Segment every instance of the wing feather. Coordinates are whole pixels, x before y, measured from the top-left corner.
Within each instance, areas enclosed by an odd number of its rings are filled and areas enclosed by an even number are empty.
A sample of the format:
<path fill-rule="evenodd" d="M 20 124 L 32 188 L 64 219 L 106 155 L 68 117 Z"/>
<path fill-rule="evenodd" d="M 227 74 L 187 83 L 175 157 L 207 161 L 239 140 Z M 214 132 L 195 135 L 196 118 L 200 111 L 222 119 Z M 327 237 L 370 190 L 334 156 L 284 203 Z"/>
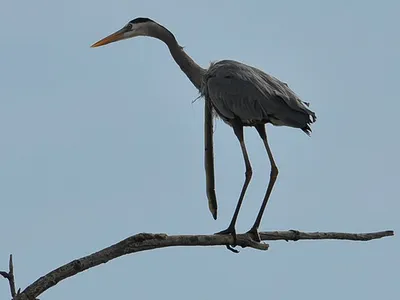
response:
<path fill-rule="evenodd" d="M 315 113 L 308 108 L 286 84 L 271 76 L 257 69 L 235 61 L 221 61 L 211 65 L 205 77 L 205 89 L 203 93 L 212 103 L 218 114 L 226 121 L 236 118 L 240 118 L 244 123 L 251 124 L 268 121 L 276 125 L 283 125 L 300 128 L 305 128 L 316 119 Z"/>

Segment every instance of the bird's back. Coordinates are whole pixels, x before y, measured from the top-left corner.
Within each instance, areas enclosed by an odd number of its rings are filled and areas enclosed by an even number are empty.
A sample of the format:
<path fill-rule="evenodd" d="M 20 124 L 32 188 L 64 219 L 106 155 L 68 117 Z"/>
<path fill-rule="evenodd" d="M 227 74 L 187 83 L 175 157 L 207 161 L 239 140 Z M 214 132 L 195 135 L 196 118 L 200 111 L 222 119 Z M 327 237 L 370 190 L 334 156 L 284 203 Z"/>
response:
<path fill-rule="evenodd" d="M 211 64 L 209 68 L 204 75 L 203 80 L 201 93 L 212 105 L 220 117 L 227 123 L 235 119 L 240 119 L 243 124 L 249 126 L 257 124 L 270 122 L 275 125 L 281 125 L 300 128 L 308 134 L 311 132 L 309 125 L 315 121 L 316 117 L 315 113 L 307 108 L 308 104 L 300 100 L 298 96 L 289 88 L 287 84 L 282 82 L 276 78 L 258 69 L 236 61 L 230 60 L 223 60 Z"/>

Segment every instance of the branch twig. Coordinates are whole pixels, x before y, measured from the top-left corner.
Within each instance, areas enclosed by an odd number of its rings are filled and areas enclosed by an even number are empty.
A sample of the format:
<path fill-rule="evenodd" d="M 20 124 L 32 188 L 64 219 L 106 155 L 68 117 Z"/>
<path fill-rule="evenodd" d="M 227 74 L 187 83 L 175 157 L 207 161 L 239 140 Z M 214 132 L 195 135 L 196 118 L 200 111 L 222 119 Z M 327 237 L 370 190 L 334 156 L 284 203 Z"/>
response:
<path fill-rule="evenodd" d="M 90 255 L 77 259 L 58 268 L 43 276 L 30 285 L 23 291 L 15 295 L 15 286 L 11 282 L 9 274 L 12 273 L 12 261 L 10 258 L 10 272 L 1 272 L 1 275 L 9 280 L 14 300 L 33 300 L 45 291 L 54 286 L 59 282 L 67 278 L 75 275 L 88 269 L 107 262 L 121 256 L 142 251 L 175 246 L 219 246 L 223 245 L 228 246 L 234 242 L 232 236 L 224 235 L 176 235 L 141 233 L 132 236 L 113 245 Z M 367 241 L 394 235 L 394 231 L 386 231 L 370 233 L 346 233 L 324 232 L 300 232 L 295 230 L 285 231 L 260 232 L 261 240 L 284 240 L 288 241 L 330 239 L 361 241 Z M 247 234 L 237 234 L 237 245 L 243 248 L 247 247 L 262 250 L 267 250 L 269 246 L 268 244 L 254 242 Z"/>
<path fill-rule="evenodd" d="M 16 295 L 15 281 L 14 274 L 13 262 L 12 255 L 10 255 L 9 262 L 9 270 L 8 272 L 4 271 L 0 271 L 0 275 L 1 275 L 8 280 L 10 288 L 10 290 L 12 298 L 14 298 Z"/>

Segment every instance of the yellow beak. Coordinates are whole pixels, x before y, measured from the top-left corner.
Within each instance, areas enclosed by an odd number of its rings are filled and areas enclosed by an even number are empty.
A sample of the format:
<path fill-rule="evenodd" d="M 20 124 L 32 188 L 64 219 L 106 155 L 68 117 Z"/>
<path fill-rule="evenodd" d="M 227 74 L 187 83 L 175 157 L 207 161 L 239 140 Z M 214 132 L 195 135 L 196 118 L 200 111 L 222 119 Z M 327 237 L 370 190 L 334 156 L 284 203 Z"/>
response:
<path fill-rule="evenodd" d="M 125 33 L 128 31 L 124 28 L 110 35 L 91 45 L 92 48 L 101 46 L 114 42 L 124 39 L 125 39 L 124 33 Z"/>

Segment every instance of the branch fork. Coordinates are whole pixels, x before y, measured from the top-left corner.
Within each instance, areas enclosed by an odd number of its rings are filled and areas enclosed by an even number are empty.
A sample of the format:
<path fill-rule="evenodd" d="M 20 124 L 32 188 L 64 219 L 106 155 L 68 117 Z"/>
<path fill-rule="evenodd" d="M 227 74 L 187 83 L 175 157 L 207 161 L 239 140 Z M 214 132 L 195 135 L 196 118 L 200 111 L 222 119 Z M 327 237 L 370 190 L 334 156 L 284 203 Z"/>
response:
<path fill-rule="evenodd" d="M 17 295 L 21 292 L 20 291 L 19 289 L 18 292 L 16 292 L 15 283 L 14 271 L 12 255 L 10 255 L 9 262 L 9 270 L 8 272 L 4 271 L 0 271 L 0 275 L 7 279 L 9 283 L 10 291 L 12 298 L 14 299 L 16 295 Z"/>

